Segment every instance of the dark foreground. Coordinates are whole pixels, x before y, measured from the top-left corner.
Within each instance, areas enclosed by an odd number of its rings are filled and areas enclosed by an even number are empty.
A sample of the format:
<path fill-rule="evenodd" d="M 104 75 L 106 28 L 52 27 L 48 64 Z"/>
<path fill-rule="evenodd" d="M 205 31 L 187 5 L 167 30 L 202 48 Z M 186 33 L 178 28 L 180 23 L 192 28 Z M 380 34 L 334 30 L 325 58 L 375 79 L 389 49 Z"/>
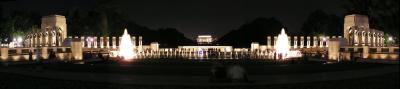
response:
<path fill-rule="evenodd" d="M 397 71 L 396 73 L 384 74 L 385 75 L 367 77 L 363 78 L 343 80 L 331 81 L 319 82 L 305 83 L 293 84 L 271 85 L 252 85 L 230 86 L 179 86 L 157 85 L 133 85 L 111 84 L 107 83 L 85 82 L 79 81 L 59 80 L 47 79 L 31 77 L 27 76 L 15 75 L 0 73 L 0 89 L 399 89 L 399 74 Z"/>
<path fill-rule="evenodd" d="M 384 73 L 377 75 L 347 79 L 343 79 L 327 80 L 315 82 L 294 83 L 274 84 L 257 84 L 253 83 L 239 84 L 231 83 L 228 85 L 219 84 L 203 85 L 201 83 L 194 85 L 186 85 L 140 84 L 124 84 L 114 83 L 85 81 L 69 79 L 58 79 L 43 77 L 37 77 L 29 76 L 29 74 L 15 74 L 4 72 L 0 72 L 0 89 L 399 89 L 399 73 L 397 70 L 396 72 Z M 90 73 L 98 75 L 99 74 L 110 74 L 141 75 L 147 75 L 151 76 L 166 75 L 189 76 L 210 76 L 210 68 L 215 61 L 211 60 L 206 61 L 180 60 L 141 60 L 130 64 L 107 62 L 97 62 L 81 64 L 66 63 L 32 64 L 1 66 L 0 69 L 6 69 L 13 68 L 22 69 L 22 71 L 41 72 L 52 71 L 56 71 L 72 73 Z M 351 71 L 350 75 L 354 75 L 356 70 L 370 69 L 391 66 L 395 67 L 399 65 L 388 64 L 366 63 L 344 62 L 331 64 L 327 64 L 319 62 L 303 61 L 297 61 L 290 63 L 277 62 L 254 60 L 226 60 L 222 63 L 227 66 L 232 65 L 242 65 L 250 76 L 263 76 L 286 75 L 307 75 L 316 73 Z M 308 81 L 315 76 L 310 76 L 310 78 L 306 78 Z M 95 76 L 87 76 L 91 78 Z M 54 75 L 57 76 L 62 77 L 64 76 Z M 84 76 L 80 74 L 79 76 Z"/>

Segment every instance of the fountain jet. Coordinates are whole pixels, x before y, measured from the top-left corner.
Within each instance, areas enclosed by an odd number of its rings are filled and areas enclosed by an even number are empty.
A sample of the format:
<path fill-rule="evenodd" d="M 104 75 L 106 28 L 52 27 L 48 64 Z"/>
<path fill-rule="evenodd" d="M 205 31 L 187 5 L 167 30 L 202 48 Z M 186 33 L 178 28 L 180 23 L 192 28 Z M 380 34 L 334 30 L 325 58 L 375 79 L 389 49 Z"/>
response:
<path fill-rule="evenodd" d="M 122 59 L 129 61 L 133 59 L 135 59 L 133 58 L 137 55 L 136 54 L 134 51 L 134 46 L 133 46 L 130 34 L 128 34 L 127 29 L 125 29 L 120 42 L 121 42 L 119 46 L 119 56 L 122 57 L 124 58 Z"/>
<path fill-rule="evenodd" d="M 286 34 L 284 29 L 282 29 L 280 35 L 279 33 L 276 43 L 278 44 L 275 44 L 275 51 L 277 55 L 277 58 L 280 59 L 284 59 L 288 58 L 290 50 L 290 47 L 287 34 Z"/>

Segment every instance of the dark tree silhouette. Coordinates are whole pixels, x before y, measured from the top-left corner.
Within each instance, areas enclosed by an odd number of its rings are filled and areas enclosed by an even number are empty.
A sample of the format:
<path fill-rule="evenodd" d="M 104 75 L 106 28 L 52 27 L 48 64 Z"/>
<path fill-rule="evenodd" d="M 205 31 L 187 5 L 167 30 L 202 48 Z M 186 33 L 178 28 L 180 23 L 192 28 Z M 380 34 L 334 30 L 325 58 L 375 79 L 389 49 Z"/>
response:
<path fill-rule="evenodd" d="M 2 42 L 8 42 L 13 41 L 10 39 L 14 39 L 11 37 L 18 37 L 16 36 L 24 37 L 26 33 L 32 30 L 37 29 L 40 24 L 40 15 L 37 14 L 32 12 L 20 11 L 14 11 L 9 14 L 5 15 L 0 22 L 0 37 Z M 8 40 L 5 40 L 6 39 Z"/>
<path fill-rule="evenodd" d="M 266 44 L 267 39 L 266 39 L 270 34 L 270 36 L 275 35 L 279 33 L 283 27 L 283 25 L 281 22 L 274 18 L 265 18 L 259 17 L 261 18 L 256 18 L 256 19 L 248 23 L 241 25 L 238 30 L 233 30 L 228 33 L 219 39 L 217 42 L 220 45 L 231 45 L 235 47 L 250 47 L 251 42 L 258 42 L 261 44 Z"/>
<path fill-rule="evenodd" d="M 315 11 L 310 13 L 307 19 L 303 24 L 303 25 L 300 30 L 302 34 L 299 35 L 307 35 L 311 36 L 324 35 L 332 36 L 333 35 L 338 36 L 343 34 L 343 18 L 337 16 L 332 14 L 328 14 L 321 10 L 317 10 Z"/>

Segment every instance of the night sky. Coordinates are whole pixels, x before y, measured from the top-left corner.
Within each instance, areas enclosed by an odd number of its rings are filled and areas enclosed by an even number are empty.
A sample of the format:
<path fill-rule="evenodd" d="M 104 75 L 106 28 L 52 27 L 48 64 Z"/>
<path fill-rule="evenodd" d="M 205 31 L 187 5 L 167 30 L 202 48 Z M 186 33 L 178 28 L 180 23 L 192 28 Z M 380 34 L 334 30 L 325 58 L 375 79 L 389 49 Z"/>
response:
<path fill-rule="evenodd" d="M 342 0 L 137 0 L 115 0 L 112 4 L 123 11 L 130 19 L 138 24 L 154 29 L 170 27 L 175 28 L 184 33 L 186 37 L 193 39 L 197 34 L 211 34 L 217 37 L 220 37 L 233 29 L 237 29 L 240 25 L 250 21 L 258 17 L 275 17 L 283 23 L 287 27 L 289 32 L 297 32 L 300 28 L 305 20 L 306 20 L 309 13 L 315 10 L 320 9 L 328 13 L 334 14 L 342 16 L 345 10 L 341 6 Z M 46 13 L 65 11 L 66 9 L 74 7 L 90 7 L 96 4 L 92 0 L 19 0 L 2 3 L 6 13 L 10 10 L 31 10 L 35 12 Z"/>

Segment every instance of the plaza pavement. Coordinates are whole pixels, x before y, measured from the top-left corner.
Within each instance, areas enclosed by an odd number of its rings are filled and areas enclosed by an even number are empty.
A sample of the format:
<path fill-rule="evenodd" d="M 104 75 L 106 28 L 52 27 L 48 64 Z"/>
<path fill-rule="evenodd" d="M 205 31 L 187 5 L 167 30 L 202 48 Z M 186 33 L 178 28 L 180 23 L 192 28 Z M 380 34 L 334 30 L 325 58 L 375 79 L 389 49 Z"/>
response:
<path fill-rule="evenodd" d="M 319 73 L 297 74 L 275 75 L 249 75 L 249 79 L 253 83 L 209 83 L 209 76 L 182 76 L 164 75 L 166 76 L 158 75 L 132 75 L 128 74 L 108 73 L 91 73 L 73 72 L 59 71 L 30 68 L 3 67 L 0 67 L 0 72 L 4 73 L 20 75 L 36 77 L 41 78 L 61 80 L 72 80 L 94 82 L 110 83 L 123 84 L 127 84 L 150 85 L 184 85 L 199 86 L 210 85 L 215 86 L 238 85 L 257 85 L 276 84 L 280 84 L 301 83 L 322 81 L 339 80 L 358 78 L 397 72 L 399 71 L 399 65 L 392 65 L 390 66 L 386 66 L 366 69 L 343 71 L 325 72 Z"/>

